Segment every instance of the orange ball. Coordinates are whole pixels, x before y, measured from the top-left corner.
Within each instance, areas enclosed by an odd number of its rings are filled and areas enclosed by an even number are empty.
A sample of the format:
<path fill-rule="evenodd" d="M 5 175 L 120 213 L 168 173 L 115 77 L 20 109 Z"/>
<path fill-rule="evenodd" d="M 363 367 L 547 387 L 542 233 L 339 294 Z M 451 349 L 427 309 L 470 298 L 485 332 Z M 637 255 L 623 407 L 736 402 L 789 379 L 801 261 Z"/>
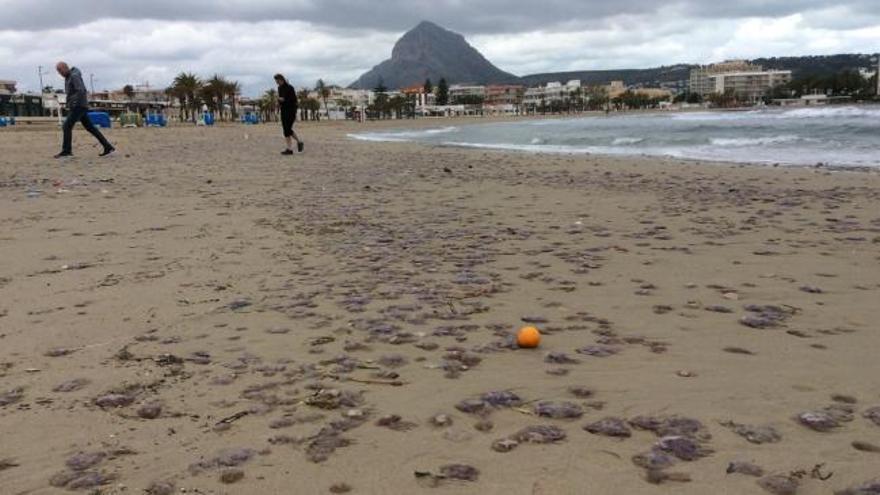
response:
<path fill-rule="evenodd" d="M 517 335 L 517 343 L 520 348 L 535 348 L 539 346 L 541 338 L 541 334 L 537 328 L 529 326 L 530 327 L 524 327 L 520 329 Z"/>

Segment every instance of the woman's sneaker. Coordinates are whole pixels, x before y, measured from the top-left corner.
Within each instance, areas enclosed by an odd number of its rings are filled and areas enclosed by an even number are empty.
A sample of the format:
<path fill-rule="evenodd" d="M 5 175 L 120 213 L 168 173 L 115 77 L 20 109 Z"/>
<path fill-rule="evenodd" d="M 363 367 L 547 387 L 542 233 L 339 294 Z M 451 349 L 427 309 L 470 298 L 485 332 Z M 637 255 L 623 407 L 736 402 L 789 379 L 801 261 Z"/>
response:
<path fill-rule="evenodd" d="M 304 150 L 304 143 L 302 142 L 298 142 L 298 152 L 302 153 Z"/>
<path fill-rule="evenodd" d="M 281 151 L 281 155 L 292 155 L 295 153 L 292 150 L 288 149 L 282 152 Z"/>

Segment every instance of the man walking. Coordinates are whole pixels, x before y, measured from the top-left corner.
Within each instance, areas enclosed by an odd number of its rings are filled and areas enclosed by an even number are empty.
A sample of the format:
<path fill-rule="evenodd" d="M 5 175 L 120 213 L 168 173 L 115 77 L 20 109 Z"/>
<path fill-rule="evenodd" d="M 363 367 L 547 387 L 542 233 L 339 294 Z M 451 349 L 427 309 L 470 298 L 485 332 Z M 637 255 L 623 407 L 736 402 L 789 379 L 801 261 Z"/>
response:
<path fill-rule="evenodd" d="M 282 155 L 293 155 L 293 140 L 296 140 L 298 151 L 303 153 L 304 149 L 304 143 L 295 132 L 293 128 L 298 110 L 298 102 L 296 92 L 292 85 L 289 84 L 284 76 L 280 74 L 275 74 L 274 79 L 278 87 L 278 96 L 281 112 L 282 127 L 284 136 L 286 140 L 287 148 L 282 153 Z"/>
<path fill-rule="evenodd" d="M 59 158 L 72 156 L 72 131 L 75 124 L 79 121 L 86 130 L 94 136 L 104 148 L 100 156 L 105 156 L 115 151 L 115 149 L 97 128 L 93 125 L 88 116 L 88 94 L 80 71 L 76 67 L 71 68 L 64 62 L 58 62 L 56 69 L 59 74 L 65 78 L 65 90 L 67 102 L 68 115 L 63 125 L 63 144 L 61 152 L 54 157 Z"/>

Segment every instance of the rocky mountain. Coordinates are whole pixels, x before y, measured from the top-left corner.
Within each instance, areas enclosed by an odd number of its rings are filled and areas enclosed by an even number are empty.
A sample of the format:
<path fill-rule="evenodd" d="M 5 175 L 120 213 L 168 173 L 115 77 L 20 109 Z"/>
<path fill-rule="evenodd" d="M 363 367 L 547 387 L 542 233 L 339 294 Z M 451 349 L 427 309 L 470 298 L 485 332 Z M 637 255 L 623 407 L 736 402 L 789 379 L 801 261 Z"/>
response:
<path fill-rule="evenodd" d="M 449 31 L 426 20 L 407 33 L 396 43 L 390 59 L 383 62 L 362 76 L 349 87 L 368 90 L 375 88 L 381 80 L 387 88 L 396 89 L 423 83 L 429 77 L 435 84 L 443 77 L 450 83 L 475 83 L 479 84 L 517 82 L 519 78 L 496 67 L 467 42 L 462 35 Z"/>

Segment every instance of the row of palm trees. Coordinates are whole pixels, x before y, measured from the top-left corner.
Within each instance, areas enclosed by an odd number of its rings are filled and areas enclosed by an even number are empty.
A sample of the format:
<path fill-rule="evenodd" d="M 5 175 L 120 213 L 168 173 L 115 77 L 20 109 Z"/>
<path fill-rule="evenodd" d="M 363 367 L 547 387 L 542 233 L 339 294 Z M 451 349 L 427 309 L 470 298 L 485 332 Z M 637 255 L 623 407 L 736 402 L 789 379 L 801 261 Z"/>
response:
<path fill-rule="evenodd" d="M 266 122 L 279 120 L 279 104 L 278 93 L 276 89 L 268 89 L 255 103 L 256 111 L 258 112 L 262 121 Z M 310 96 L 311 92 L 308 88 L 304 88 L 297 91 L 297 95 L 299 104 L 300 120 L 319 120 L 321 105 L 320 101 Z"/>
<path fill-rule="evenodd" d="M 217 73 L 209 79 L 203 80 L 193 73 L 183 72 L 175 77 L 172 84 L 167 90 L 169 96 L 178 100 L 180 104 L 180 120 L 196 122 L 204 105 L 222 121 L 238 119 L 236 104 L 241 91 L 241 85 L 236 81 L 231 81 Z M 301 87 L 297 93 L 301 120 L 320 120 L 321 103 L 329 116 L 328 99 L 331 94 L 331 87 L 320 78 L 316 84 L 315 91 L 317 98 L 311 97 L 312 89 Z M 279 117 L 278 111 L 279 103 L 277 89 L 269 89 L 257 100 L 255 106 L 263 121 L 277 121 Z"/>
<path fill-rule="evenodd" d="M 176 76 L 167 92 L 172 97 L 177 99 L 180 103 L 180 120 L 196 122 L 204 104 L 221 121 L 229 119 L 234 120 L 237 116 L 237 97 L 241 92 L 240 82 L 229 80 L 217 73 L 207 80 L 203 80 L 193 73 L 183 72 Z"/>

